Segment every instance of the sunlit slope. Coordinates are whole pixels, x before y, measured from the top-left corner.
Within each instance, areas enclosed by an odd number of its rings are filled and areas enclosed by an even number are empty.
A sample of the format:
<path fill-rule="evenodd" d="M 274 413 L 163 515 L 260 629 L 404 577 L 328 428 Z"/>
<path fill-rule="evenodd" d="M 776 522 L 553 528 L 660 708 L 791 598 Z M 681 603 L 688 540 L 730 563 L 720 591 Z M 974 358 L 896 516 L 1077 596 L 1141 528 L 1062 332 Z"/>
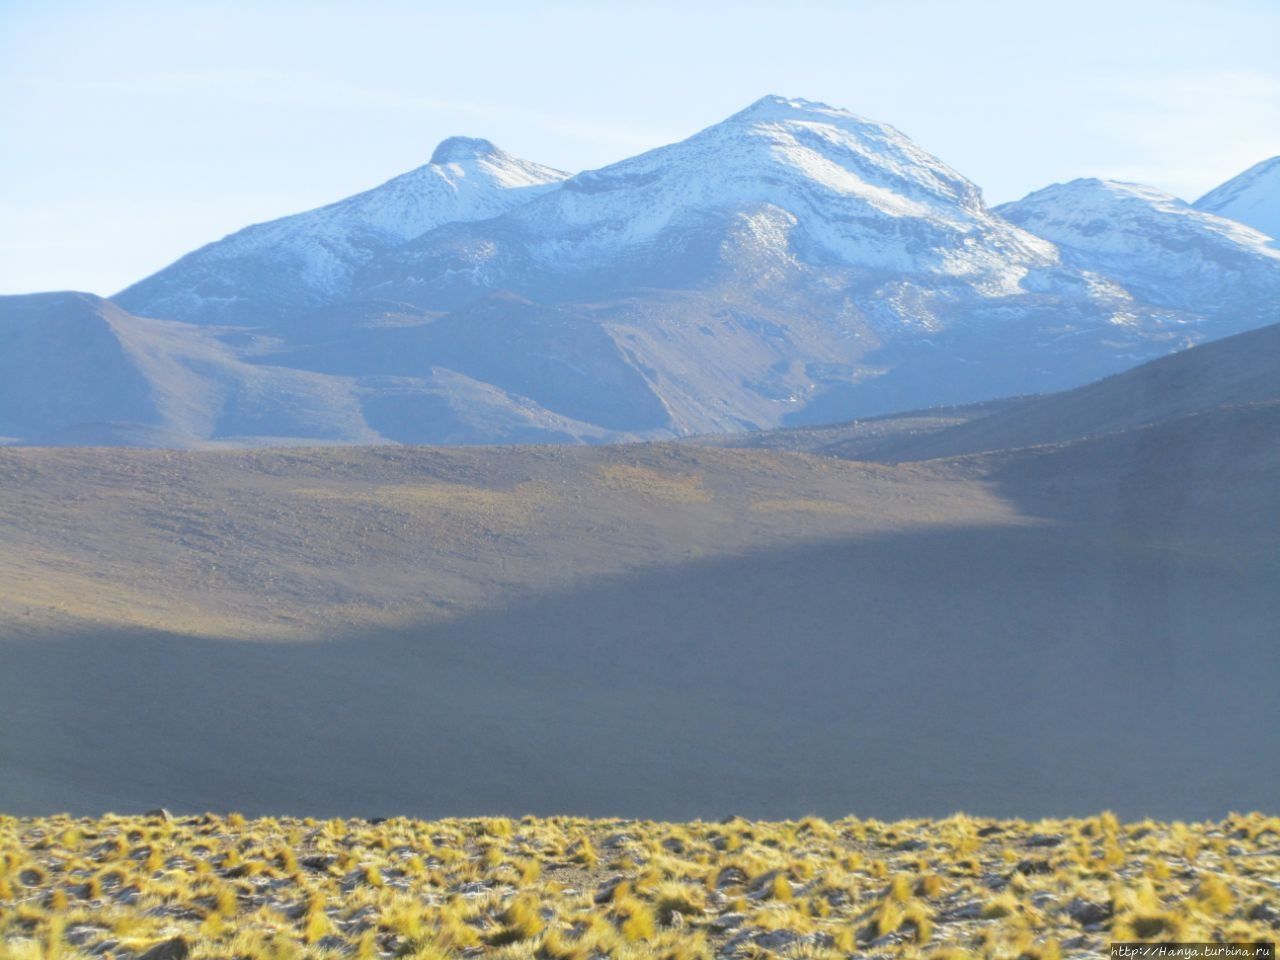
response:
<path fill-rule="evenodd" d="M 353 627 L 405 624 L 472 611 L 606 575 L 855 536 L 928 528 L 1030 523 L 979 481 L 954 481 L 945 469 L 892 468 L 798 455 L 655 445 L 593 448 L 385 448 L 181 453 L 158 451 L 43 449 L 0 449 L 1 613 L 10 630 L 86 623 L 247 638 L 322 637 Z"/>

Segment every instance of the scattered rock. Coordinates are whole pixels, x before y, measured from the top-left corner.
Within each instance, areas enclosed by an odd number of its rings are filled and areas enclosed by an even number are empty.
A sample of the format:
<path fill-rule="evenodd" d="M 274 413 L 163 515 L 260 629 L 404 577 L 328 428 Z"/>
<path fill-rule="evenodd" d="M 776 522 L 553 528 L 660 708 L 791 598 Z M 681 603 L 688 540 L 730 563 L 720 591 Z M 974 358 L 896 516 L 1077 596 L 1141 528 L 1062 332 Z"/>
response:
<path fill-rule="evenodd" d="M 999 891 L 1004 889 L 1009 883 L 1009 876 L 1001 873 L 987 872 L 981 878 L 984 885 L 988 888 L 994 891 Z"/>
<path fill-rule="evenodd" d="M 1025 846 L 1035 848 L 1047 848 L 1056 847 L 1062 844 L 1066 838 L 1060 834 L 1037 834 L 1028 838 L 1024 843 Z"/>
<path fill-rule="evenodd" d="M 1045 859 L 1025 859 L 1016 864 L 1016 871 L 1025 875 L 1040 874 L 1049 874 L 1053 872 L 1053 867 L 1049 861 Z"/>
<path fill-rule="evenodd" d="M 1113 912 L 1111 906 L 1076 897 L 1067 904 L 1066 911 L 1073 921 L 1085 927 L 1089 927 L 1103 922 L 1111 917 Z"/>
<path fill-rule="evenodd" d="M 156 905 L 142 912 L 144 917 L 152 917 L 165 918 L 185 922 L 197 922 L 205 918 L 204 912 L 179 904 L 166 903 Z"/>
<path fill-rule="evenodd" d="M 775 881 L 781 877 L 790 891 L 790 881 L 786 879 L 782 872 L 776 869 L 768 871 L 752 880 L 747 892 L 748 897 L 755 899 L 766 899 L 772 896 Z"/>
<path fill-rule="evenodd" d="M 767 950 L 778 951 L 797 943 L 806 938 L 795 931 L 783 928 L 754 935 L 754 942 L 759 946 Z"/>
<path fill-rule="evenodd" d="M 380 914 L 377 908 L 372 906 L 362 907 L 344 921 L 337 921 L 347 936 L 357 936 L 376 926 Z"/>
<path fill-rule="evenodd" d="M 64 936 L 67 942 L 77 947 L 82 947 L 109 930 L 109 928 L 88 923 L 86 924 L 77 924 L 67 927 Z"/>
<path fill-rule="evenodd" d="M 1005 832 L 1005 828 L 1001 826 L 993 824 L 994 825 L 989 825 L 978 830 L 976 836 L 984 838 L 992 836 Z"/>
<path fill-rule="evenodd" d="M 834 937 L 825 933 L 802 934 L 786 928 L 765 931 L 759 928 L 749 928 L 739 932 L 722 947 L 719 953 L 735 955 L 758 956 L 760 951 L 777 952 L 788 952 L 799 951 L 809 947 L 821 949 L 830 949 L 834 944 Z"/>
<path fill-rule="evenodd" d="M 186 960 L 190 953 L 190 946 L 185 938 L 179 936 L 157 943 L 139 955 L 137 960 Z"/>
<path fill-rule="evenodd" d="M 876 949 L 903 943 L 913 935 L 906 930 L 901 928 L 870 941 L 869 946 Z"/>
<path fill-rule="evenodd" d="M 618 887 L 626 878 L 621 874 L 615 874 L 602 882 L 597 889 L 593 899 L 596 904 L 602 904 L 612 901 Z"/>
<path fill-rule="evenodd" d="M 935 919 L 940 923 L 949 923 L 976 920 L 981 918 L 983 909 L 983 902 L 979 900 L 971 900 L 956 905 L 950 909 L 939 914 Z"/>
<path fill-rule="evenodd" d="M 1253 921 L 1267 924 L 1274 928 L 1280 928 L 1280 912 L 1269 903 L 1263 902 L 1257 904 L 1248 911 L 1247 918 Z"/>
<path fill-rule="evenodd" d="M 285 917 L 291 920 L 299 920 L 308 913 L 308 905 L 306 901 L 292 903 L 279 903 L 273 904 L 273 909 L 280 913 Z"/>
<path fill-rule="evenodd" d="M 780 951 L 803 943 L 811 939 L 795 931 L 786 928 L 767 931 L 754 927 L 741 930 L 723 945 L 719 953 L 736 955 L 740 953 L 751 956 L 757 955 L 760 950 Z"/>
<path fill-rule="evenodd" d="M 132 885 L 118 889 L 113 895 L 112 898 L 116 904 L 123 905 L 132 905 L 137 902 L 141 895 L 141 889 L 135 885 Z"/>
<path fill-rule="evenodd" d="M 717 889 L 723 889 L 728 887 L 739 886 L 746 884 L 749 878 L 743 870 L 737 867 L 729 866 L 720 870 L 716 878 L 716 885 Z"/>
<path fill-rule="evenodd" d="M 746 914 L 738 912 L 733 912 L 722 914 L 711 921 L 711 927 L 714 932 L 722 933 L 742 926 L 746 919 Z"/>

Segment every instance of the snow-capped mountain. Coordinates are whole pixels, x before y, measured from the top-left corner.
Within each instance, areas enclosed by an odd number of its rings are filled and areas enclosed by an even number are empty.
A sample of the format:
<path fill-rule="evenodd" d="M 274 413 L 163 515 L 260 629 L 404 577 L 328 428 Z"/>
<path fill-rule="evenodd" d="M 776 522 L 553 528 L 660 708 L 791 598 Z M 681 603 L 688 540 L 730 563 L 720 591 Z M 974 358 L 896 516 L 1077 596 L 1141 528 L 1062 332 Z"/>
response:
<path fill-rule="evenodd" d="M 197 322 L 228 322 L 258 325 L 330 303 L 351 293 L 351 275 L 381 251 L 395 247 L 441 224 L 489 219 L 560 183 L 568 174 L 511 156 L 484 139 L 453 137 L 438 145 L 429 163 L 366 192 L 314 210 L 249 227 L 187 255 L 173 265 L 117 294 L 113 299 L 127 309 L 147 315 Z"/>
<path fill-rule="evenodd" d="M 647 252 L 666 232 L 688 229 L 715 212 L 731 212 L 757 246 L 812 262 L 833 263 L 895 273 L 929 273 L 973 279 L 983 290 L 998 294 L 1015 289 L 1019 271 L 1056 263 L 1053 248 L 992 216 L 983 206 L 978 188 L 892 128 L 810 101 L 769 97 L 689 139 L 568 180 L 561 188 L 512 212 L 509 219 L 527 237 L 531 258 L 543 269 L 576 271 Z"/>
<path fill-rule="evenodd" d="M 943 283 L 954 280 L 985 296 L 1021 293 L 1021 282 L 1032 270 L 1056 268 L 1058 259 L 1053 246 L 1010 225 L 984 208 L 978 188 L 894 129 L 818 103 L 770 96 L 686 140 L 598 170 L 582 173 L 501 218 L 427 234 L 369 263 L 361 285 L 367 294 L 406 299 L 426 307 L 447 308 L 489 289 L 562 290 L 565 279 L 578 286 L 614 292 L 628 284 L 687 285 L 719 273 L 768 280 L 802 266 L 849 268 L 884 277 L 926 275 Z"/>
<path fill-rule="evenodd" d="M 1201 197 L 1194 205 L 1198 209 L 1232 219 L 1252 227 L 1276 239 L 1280 239 L 1280 155 L 1257 164 Z"/>
<path fill-rule="evenodd" d="M 1019 201 L 995 208 L 1007 219 L 1056 244 L 1069 264 L 1110 277 L 1148 303 L 1188 312 L 1198 317 L 1222 317 L 1233 331 L 1280 319 L 1276 304 L 1280 294 L 1280 247 L 1264 234 L 1241 223 L 1200 210 L 1172 196 L 1144 185 L 1096 179 L 1080 179 L 1044 188 Z"/>
<path fill-rule="evenodd" d="M 341 439 L 417 442 L 591 441 L 646 438 L 836 420 L 894 410 L 1073 387 L 1193 343 L 1275 320 L 1280 259 L 1259 233 L 1143 188 L 1083 182 L 1052 188 L 992 212 L 976 186 L 892 128 L 813 101 L 769 97 L 679 143 L 572 177 L 504 153 L 486 141 L 454 139 L 442 143 L 429 164 L 364 194 L 310 212 L 252 227 L 190 254 L 115 298 L 134 315 L 188 324 L 146 328 L 154 351 L 211 350 L 236 369 L 290 371 L 344 399 Z M 183 422 L 194 443 L 233 437 L 223 419 L 211 414 Z"/>

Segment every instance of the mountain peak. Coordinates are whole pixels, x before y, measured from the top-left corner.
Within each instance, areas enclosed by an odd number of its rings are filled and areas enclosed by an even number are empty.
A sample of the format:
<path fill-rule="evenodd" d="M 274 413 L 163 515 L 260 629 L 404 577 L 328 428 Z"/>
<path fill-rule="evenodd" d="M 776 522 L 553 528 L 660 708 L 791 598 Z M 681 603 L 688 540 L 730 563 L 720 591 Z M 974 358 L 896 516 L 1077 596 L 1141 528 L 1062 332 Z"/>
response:
<path fill-rule="evenodd" d="M 441 165 L 493 156 L 503 153 L 498 147 L 487 139 L 455 136 L 443 140 L 436 148 L 430 160 L 431 165 Z"/>
<path fill-rule="evenodd" d="M 1132 197 L 1150 200 L 1170 201 L 1181 204 L 1184 202 L 1165 192 L 1145 184 L 1114 179 L 1093 177 L 1082 177 L 1063 183 L 1056 183 L 1029 194 L 1027 199 L 1038 195 L 1093 194 L 1115 197 Z"/>
<path fill-rule="evenodd" d="M 1153 305 L 1202 313 L 1235 309 L 1243 301 L 1266 302 L 1280 287 L 1280 250 L 1271 249 L 1267 236 L 1241 223 L 1202 211 L 1169 194 L 1146 185 L 1106 179 L 1084 178 L 1045 187 L 1018 201 L 995 207 L 995 212 L 1025 230 L 1057 245 L 1070 266 L 1119 279 L 1125 289 Z"/>
<path fill-rule="evenodd" d="M 824 102 L 776 95 L 766 95 L 730 117 L 721 126 L 781 123 L 785 124 L 798 123 L 815 124 L 834 127 L 860 135 L 886 136 L 896 139 L 905 139 L 900 132 L 885 124 L 875 122 L 843 108 L 832 106 Z"/>
<path fill-rule="evenodd" d="M 849 112 L 818 101 L 774 95 L 766 95 L 732 116 L 730 120 L 802 119 L 806 115 L 816 115 L 828 118 L 832 116 L 852 117 Z"/>

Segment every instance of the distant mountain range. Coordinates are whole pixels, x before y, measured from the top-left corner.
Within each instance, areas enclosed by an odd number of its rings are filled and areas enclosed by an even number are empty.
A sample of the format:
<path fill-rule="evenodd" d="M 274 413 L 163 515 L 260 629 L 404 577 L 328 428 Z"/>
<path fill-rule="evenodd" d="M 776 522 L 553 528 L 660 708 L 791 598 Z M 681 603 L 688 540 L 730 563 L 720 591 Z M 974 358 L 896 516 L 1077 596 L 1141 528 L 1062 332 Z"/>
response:
<path fill-rule="evenodd" d="M 892 128 L 810 101 L 768 97 L 687 140 L 576 176 L 512 157 L 485 140 L 446 139 L 425 166 L 337 204 L 246 229 L 202 248 L 107 300 L 80 293 L 0 298 L 0 436 L 25 443 L 114 443 L 166 446 L 350 443 L 602 442 L 811 424 L 1079 386 L 1190 345 L 1280 321 L 1279 158 L 1258 165 L 1191 205 L 1141 185 L 1081 179 L 990 210 L 977 187 Z"/>

